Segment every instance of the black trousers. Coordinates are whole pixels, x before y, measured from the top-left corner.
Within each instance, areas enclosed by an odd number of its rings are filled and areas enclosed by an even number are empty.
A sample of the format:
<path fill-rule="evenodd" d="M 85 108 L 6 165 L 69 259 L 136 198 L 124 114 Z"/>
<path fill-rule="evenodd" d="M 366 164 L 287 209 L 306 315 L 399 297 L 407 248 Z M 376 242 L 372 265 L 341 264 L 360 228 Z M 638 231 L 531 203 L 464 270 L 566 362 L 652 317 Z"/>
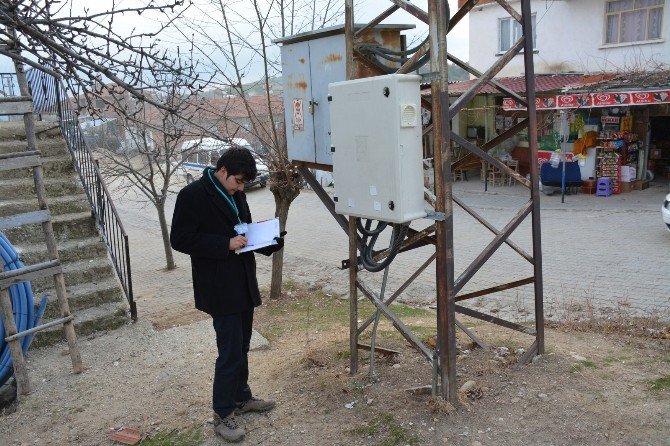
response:
<path fill-rule="evenodd" d="M 248 367 L 248 354 L 252 332 L 253 316 L 253 309 L 244 312 L 213 317 L 213 325 L 215 330 L 218 353 L 215 365 L 215 371 L 213 383 L 213 410 L 222 418 L 227 416 L 234 411 L 238 403 L 246 401 L 252 396 L 248 381 L 249 372 Z"/>

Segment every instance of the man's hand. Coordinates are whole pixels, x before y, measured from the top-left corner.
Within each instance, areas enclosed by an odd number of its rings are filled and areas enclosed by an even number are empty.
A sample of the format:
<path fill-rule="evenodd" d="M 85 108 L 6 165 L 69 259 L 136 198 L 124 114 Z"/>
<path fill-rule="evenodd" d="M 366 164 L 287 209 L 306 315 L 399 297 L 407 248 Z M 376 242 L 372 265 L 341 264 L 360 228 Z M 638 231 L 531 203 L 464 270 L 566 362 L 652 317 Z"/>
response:
<path fill-rule="evenodd" d="M 247 245 L 248 241 L 246 237 L 239 235 L 235 237 L 230 239 L 229 246 L 229 250 L 234 251 L 243 248 Z"/>
<path fill-rule="evenodd" d="M 279 237 L 275 237 L 274 240 L 275 240 L 278 247 L 275 247 L 275 251 L 277 251 L 283 248 L 284 246 L 284 236 L 285 236 L 287 232 L 286 231 L 282 231 Z"/>

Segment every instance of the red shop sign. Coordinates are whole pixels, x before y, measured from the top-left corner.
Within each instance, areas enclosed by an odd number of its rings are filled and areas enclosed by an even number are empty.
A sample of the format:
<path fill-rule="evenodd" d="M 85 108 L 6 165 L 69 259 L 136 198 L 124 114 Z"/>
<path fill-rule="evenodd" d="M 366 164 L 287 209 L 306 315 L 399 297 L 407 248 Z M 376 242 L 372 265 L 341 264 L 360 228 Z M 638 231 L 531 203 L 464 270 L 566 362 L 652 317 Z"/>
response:
<path fill-rule="evenodd" d="M 593 101 L 591 94 L 572 94 L 568 95 L 559 95 L 557 98 L 557 104 L 558 108 L 573 108 L 588 107 L 592 106 Z"/>
<path fill-rule="evenodd" d="M 665 91 L 645 92 L 637 92 L 631 93 L 632 103 L 635 104 L 648 104 L 668 102 L 670 99 L 670 90 L 663 90 Z"/>
<path fill-rule="evenodd" d="M 629 93 L 608 93 L 604 94 L 593 94 L 593 106 L 598 107 L 609 106 L 613 106 L 630 105 L 631 101 Z"/>

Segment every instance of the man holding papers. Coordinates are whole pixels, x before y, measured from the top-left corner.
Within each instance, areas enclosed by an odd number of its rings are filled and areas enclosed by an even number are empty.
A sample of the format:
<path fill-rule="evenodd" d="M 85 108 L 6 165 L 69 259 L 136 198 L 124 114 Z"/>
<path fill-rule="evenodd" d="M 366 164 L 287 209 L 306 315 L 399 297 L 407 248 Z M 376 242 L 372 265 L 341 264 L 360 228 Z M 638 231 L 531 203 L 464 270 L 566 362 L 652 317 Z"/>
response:
<path fill-rule="evenodd" d="M 252 330 L 254 308 L 261 304 L 256 274 L 256 265 L 253 251 L 245 250 L 249 241 L 246 234 L 252 224 L 251 216 L 244 191 L 244 183 L 257 177 L 256 164 L 250 151 L 244 148 L 234 147 L 227 150 L 219 159 L 215 168 L 206 168 L 201 179 L 186 186 L 178 194 L 173 217 L 170 239 L 173 248 L 191 256 L 195 308 L 212 315 L 218 349 L 213 386 L 214 429 L 226 441 L 242 441 L 245 431 L 238 426 L 234 415 L 246 412 L 264 412 L 272 409 L 276 403 L 253 398 L 247 380 L 249 375 L 247 358 Z M 269 256 L 283 247 L 283 237 L 277 237 L 256 251 Z"/>

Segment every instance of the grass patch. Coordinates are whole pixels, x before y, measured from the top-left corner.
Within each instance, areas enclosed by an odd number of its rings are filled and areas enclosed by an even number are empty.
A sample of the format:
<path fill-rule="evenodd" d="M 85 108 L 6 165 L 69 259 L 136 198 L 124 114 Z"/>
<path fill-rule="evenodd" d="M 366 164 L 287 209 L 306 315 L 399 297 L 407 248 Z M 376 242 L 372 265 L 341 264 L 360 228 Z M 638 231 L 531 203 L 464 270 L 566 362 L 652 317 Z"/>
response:
<path fill-rule="evenodd" d="M 408 306 L 400 304 L 392 304 L 390 308 L 394 311 L 397 316 L 403 318 L 410 318 L 414 317 L 418 318 L 429 317 L 435 318 L 435 313 L 431 311 L 426 309 Z"/>
<path fill-rule="evenodd" d="M 629 356 L 623 356 L 609 355 L 604 358 L 603 362 L 605 366 L 611 366 L 614 364 L 622 364 L 631 363 L 632 358 Z"/>
<path fill-rule="evenodd" d="M 437 330 L 438 329 L 434 326 L 409 325 L 408 324 L 408 328 L 420 339 L 424 339 L 436 336 Z M 401 336 L 399 333 L 398 331 L 399 336 Z"/>
<path fill-rule="evenodd" d="M 344 350 L 337 351 L 335 355 L 337 359 L 341 360 L 344 359 L 350 359 L 351 355 L 351 351 L 348 349 Z"/>
<path fill-rule="evenodd" d="M 588 360 L 581 361 L 578 363 L 572 364 L 571 369 L 571 373 L 575 373 L 580 372 L 585 368 L 592 368 L 596 369 L 597 365 L 591 360 L 587 359 Z"/>
<path fill-rule="evenodd" d="M 651 316 L 635 316 L 627 306 L 623 305 L 616 309 L 595 308 L 591 303 L 587 303 L 585 308 L 579 307 L 566 309 L 566 314 L 559 320 L 546 322 L 546 327 L 572 332 L 583 332 L 605 334 L 616 334 L 661 340 L 670 338 L 670 324 L 666 324 L 667 314 L 659 314 Z"/>
<path fill-rule="evenodd" d="M 288 279 L 289 280 L 284 280 L 282 283 L 282 287 L 284 290 L 291 291 L 298 289 L 298 285 L 294 280 Z"/>
<path fill-rule="evenodd" d="M 666 375 L 666 376 L 659 378 L 658 379 L 651 382 L 650 386 L 650 390 L 655 391 L 663 391 L 669 389 L 670 389 L 670 375 Z"/>
<path fill-rule="evenodd" d="M 586 359 L 588 360 L 582 361 L 582 363 L 583 365 L 588 368 L 597 368 L 596 364 L 591 360 Z"/>
<path fill-rule="evenodd" d="M 185 430 L 181 430 L 175 429 L 167 431 L 161 431 L 153 435 L 142 440 L 139 444 L 141 446 L 194 446 L 202 443 L 203 439 L 201 427 L 193 427 Z"/>
<path fill-rule="evenodd" d="M 420 443 L 421 439 L 418 435 L 410 433 L 408 429 L 401 426 L 390 413 L 383 413 L 371 422 L 353 429 L 351 433 L 357 436 L 376 440 L 374 446 L 393 446 L 416 445 Z"/>
<path fill-rule="evenodd" d="M 268 325 L 263 329 L 262 334 L 265 338 L 271 341 L 275 340 L 279 338 L 285 333 L 286 329 L 277 325 Z"/>
<path fill-rule="evenodd" d="M 289 281 L 284 283 L 284 287 L 293 291 L 293 296 L 285 296 L 276 301 L 265 300 L 267 314 L 276 320 L 278 324 L 271 322 L 264 328 L 274 332 L 274 325 L 285 325 L 290 324 L 291 330 L 300 331 L 316 329 L 324 331 L 337 326 L 349 326 L 349 301 L 335 297 L 328 296 L 321 290 L 310 290 L 298 283 Z M 409 306 L 401 304 L 392 304 L 391 309 L 400 319 L 434 319 L 434 313 L 429 310 Z M 362 299 L 358 304 L 359 320 L 365 320 L 374 313 L 376 309 L 372 303 Z M 386 318 L 382 316 L 382 322 Z"/>

